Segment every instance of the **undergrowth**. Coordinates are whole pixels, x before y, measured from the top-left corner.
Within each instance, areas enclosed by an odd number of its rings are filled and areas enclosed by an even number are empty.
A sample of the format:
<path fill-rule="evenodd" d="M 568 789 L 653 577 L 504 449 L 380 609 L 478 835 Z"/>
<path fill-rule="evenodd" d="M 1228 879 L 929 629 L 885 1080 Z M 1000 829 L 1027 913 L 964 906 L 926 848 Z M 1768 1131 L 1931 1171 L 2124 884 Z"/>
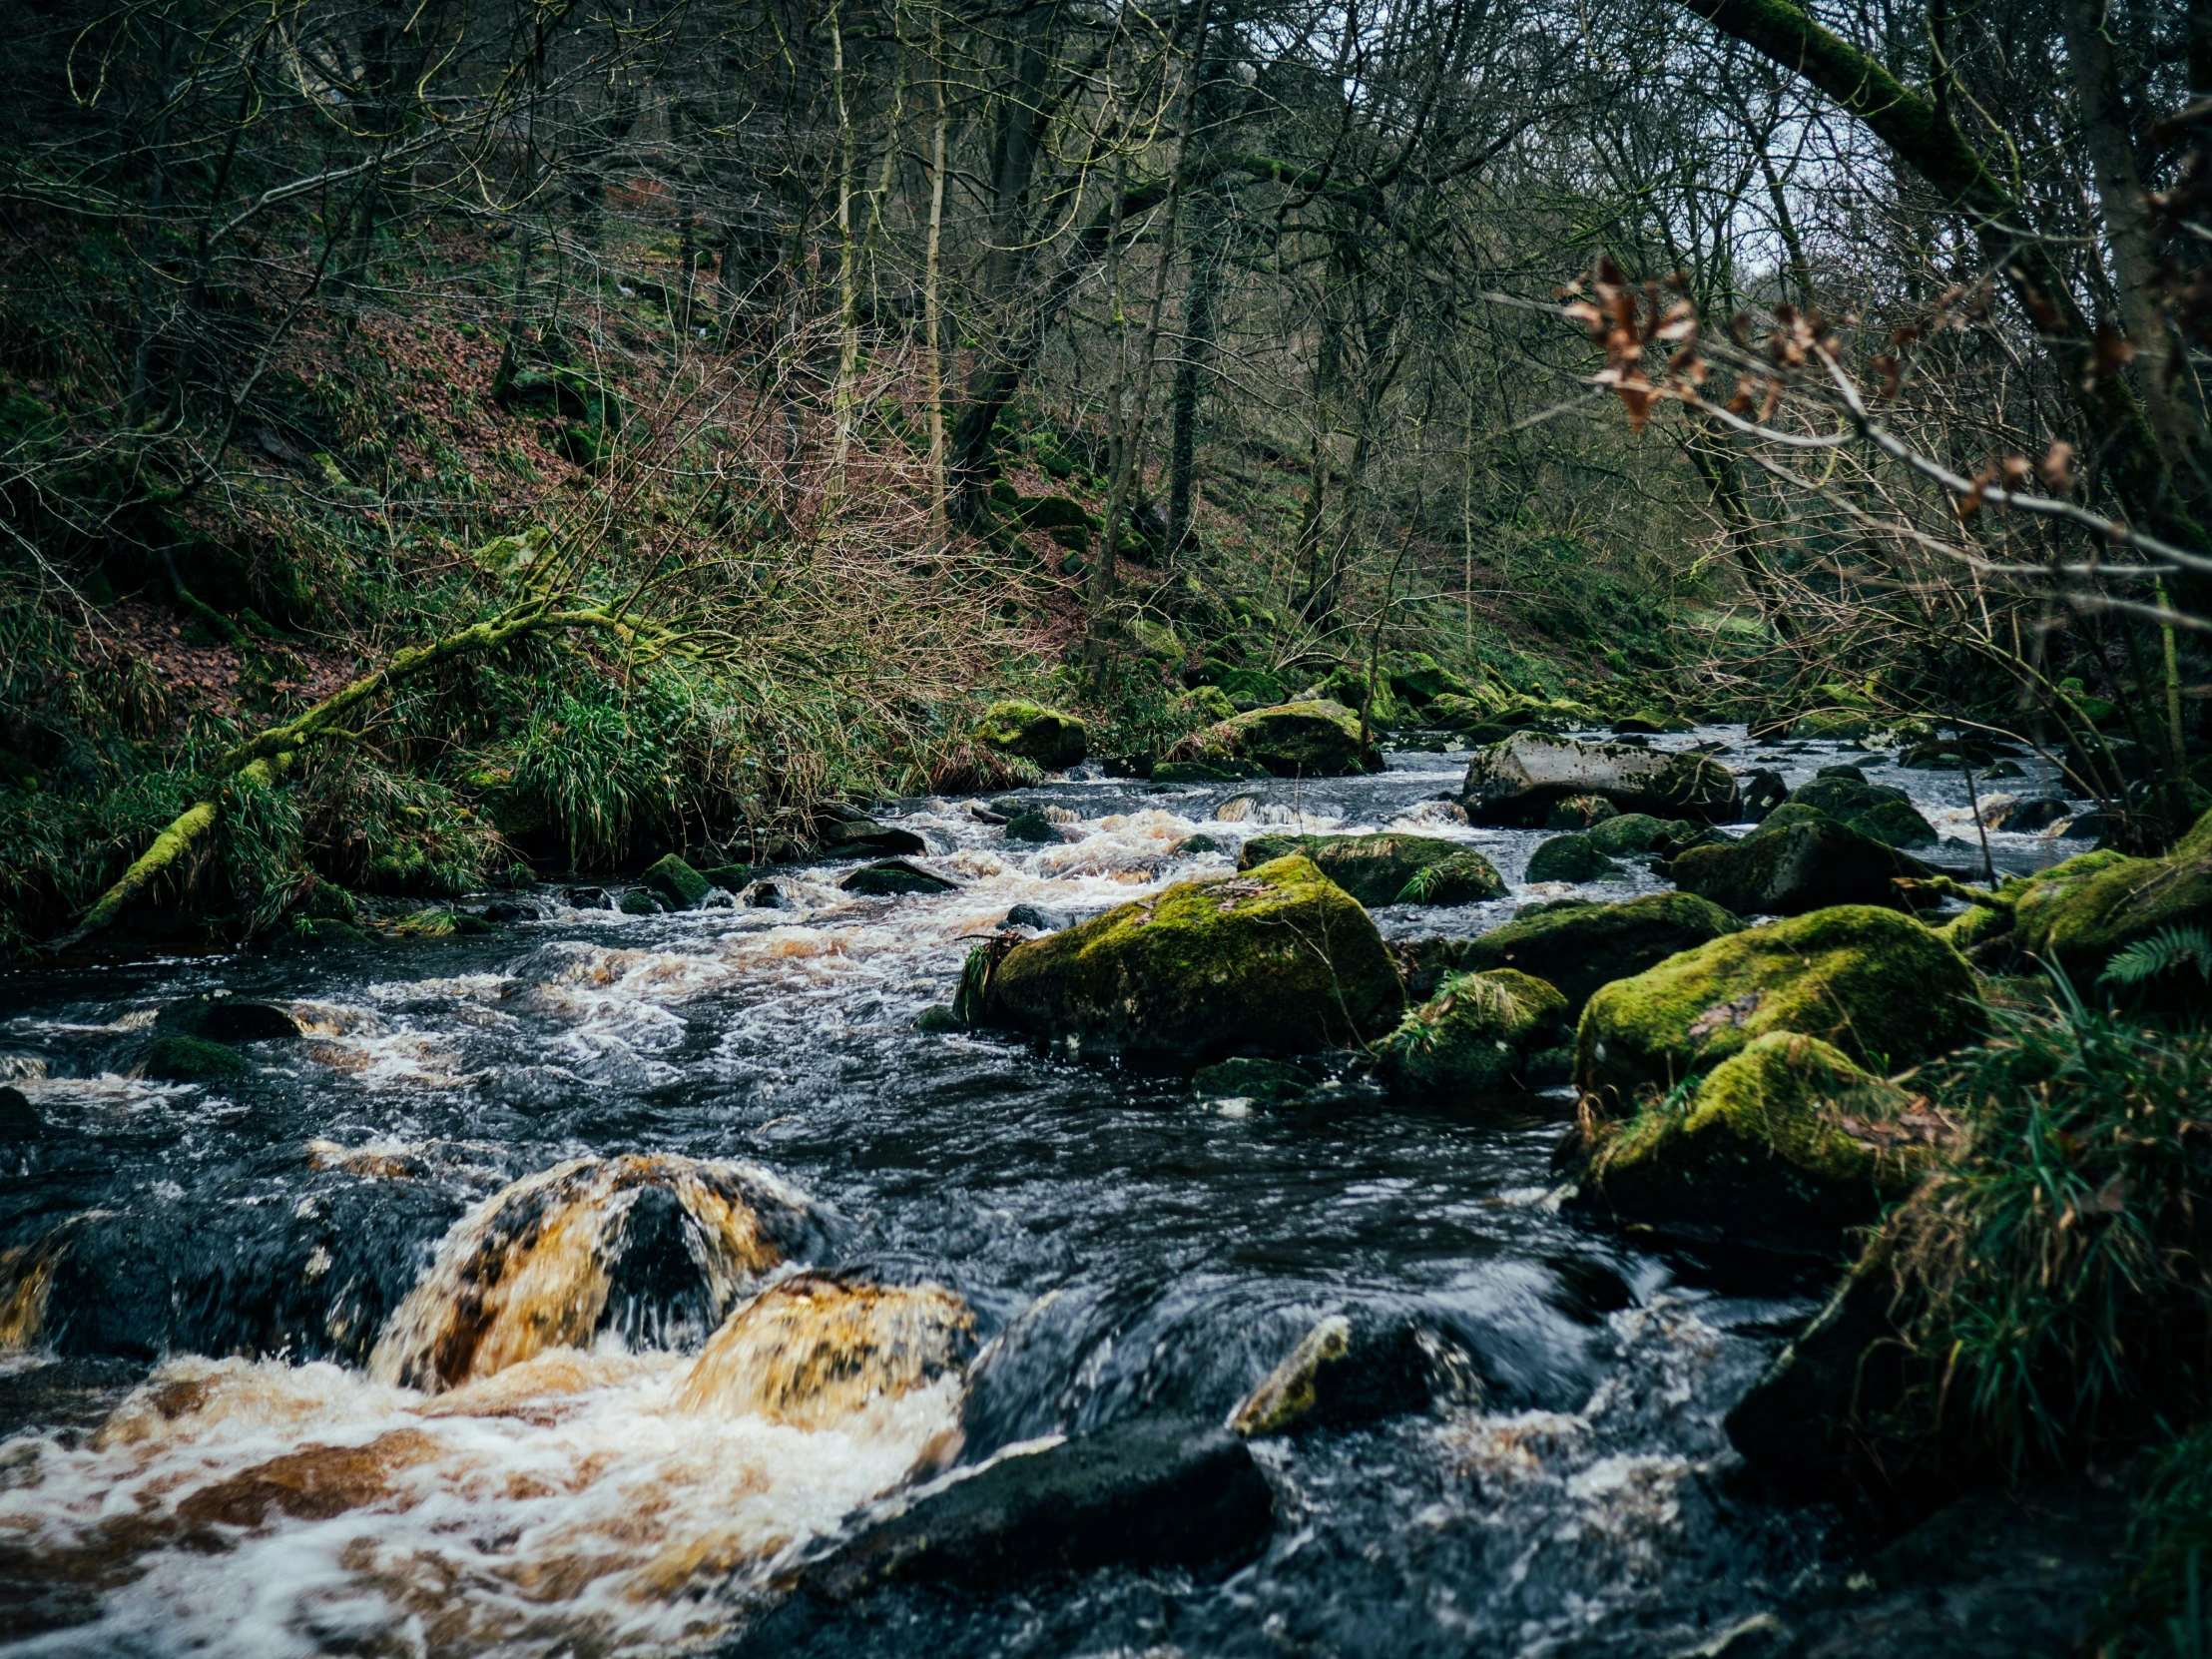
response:
<path fill-rule="evenodd" d="M 1944 1110 L 1966 1127 L 1942 1170 L 1890 1219 L 1900 1273 L 1919 1305 L 1906 1335 L 1933 1370 L 1936 1419 L 1962 1419 L 1970 1439 L 2019 1468 L 2032 1461 L 2074 1465 L 2142 1442 L 2159 1413 L 2187 1420 L 2212 1396 L 2212 1276 L 2206 1258 L 2212 1199 L 2212 1032 L 2172 1029 L 2083 1003 L 2064 982 L 2050 1011 L 1996 1010 L 1994 1036 L 1941 1062 L 1922 1079 Z"/>

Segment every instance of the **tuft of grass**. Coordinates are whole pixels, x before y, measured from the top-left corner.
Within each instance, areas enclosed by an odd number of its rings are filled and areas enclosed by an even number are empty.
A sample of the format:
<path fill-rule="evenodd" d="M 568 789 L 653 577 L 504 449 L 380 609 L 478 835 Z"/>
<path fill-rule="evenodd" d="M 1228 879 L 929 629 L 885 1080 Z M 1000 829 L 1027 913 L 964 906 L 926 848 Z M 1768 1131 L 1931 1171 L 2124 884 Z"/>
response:
<path fill-rule="evenodd" d="M 2083 1003 L 2062 980 L 2054 1007 L 1993 1011 L 1995 1035 L 1924 1072 L 1921 1083 L 1965 1129 L 1940 1170 L 1890 1220 L 1899 1272 L 1918 1308 L 1905 1334 L 1935 1375 L 1936 1419 L 1961 1412 L 1972 1440 L 2018 1467 L 2030 1460 L 2069 1463 L 2141 1440 L 2156 1413 L 2193 1417 L 2212 1391 L 2212 1032 L 2166 1029 Z"/>
<path fill-rule="evenodd" d="M 2102 1659 L 2212 1659 L 2212 1424 L 2178 1437 L 2160 1454 L 2135 1503 L 2121 1567 L 2101 1599 L 2092 1620 L 2092 1639 Z"/>
<path fill-rule="evenodd" d="M 340 887 L 399 894 L 420 893 L 455 895 L 483 886 L 506 870 L 511 855 L 504 841 L 451 791 L 435 780 L 393 772 L 358 755 L 327 755 L 313 761 L 294 792 L 307 859 L 322 878 Z"/>
<path fill-rule="evenodd" d="M 593 685 L 582 693 L 558 693 L 533 713 L 514 751 L 514 785 L 541 803 L 567 843 L 571 860 L 578 868 L 620 860 L 639 830 L 663 826 L 677 816 L 678 800 L 670 750 L 649 711 L 622 709 L 603 688 Z"/>

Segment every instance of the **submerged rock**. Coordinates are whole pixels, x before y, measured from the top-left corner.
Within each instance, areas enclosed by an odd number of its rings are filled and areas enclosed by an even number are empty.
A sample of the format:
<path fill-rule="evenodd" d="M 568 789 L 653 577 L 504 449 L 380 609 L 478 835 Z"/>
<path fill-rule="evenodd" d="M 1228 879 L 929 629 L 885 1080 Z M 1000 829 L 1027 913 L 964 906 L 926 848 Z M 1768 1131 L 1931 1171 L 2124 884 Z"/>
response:
<path fill-rule="evenodd" d="M 1005 839 L 1044 844 L 1057 844 L 1065 839 L 1056 825 L 1042 814 L 1033 811 L 1019 813 L 1007 820 L 1003 831 Z"/>
<path fill-rule="evenodd" d="M 1529 882 L 1578 882 L 1596 880 L 1606 875 L 1619 873 L 1620 867 L 1600 850 L 1589 835 L 1578 833 L 1555 835 L 1541 843 L 1531 855 L 1523 878 Z"/>
<path fill-rule="evenodd" d="M 703 874 L 678 855 L 668 854 L 652 863 L 641 873 L 640 881 L 671 910 L 684 910 L 699 907 L 713 889 L 713 883 Z"/>
<path fill-rule="evenodd" d="M 1263 1382 L 1230 1412 L 1230 1428 L 1247 1438 L 1364 1422 L 1427 1408 L 1432 1397 L 1428 1359 L 1418 1330 L 1407 1320 L 1377 1330 L 1358 1327 L 1344 1315 L 1332 1315 L 1318 1322 Z"/>
<path fill-rule="evenodd" d="M 1936 1153 L 1925 1124 L 1912 1121 L 1913 1097 L 1819 1038 L 1770 1030 L 1713 1069 L 1684 1108 L 1653 1104 L 1605 1134 L 1590 1152 L 1577 1203 L 1583 1209 L 1681 1234 L 1833 1255 L 1846 1229 L 1876 1220 L 1885 1202 L 1903 1197 L 1932 1164 Z"/>
<path fill-rule="evenodd" d="M 1191 1079 L 1194 1093 L 1208 1098 L 1242 1098 L 1273 1105 L 1293 1101 L 1318 1086 L 1320 1079 L 1304 1068 L 1286 1061 L 1242 1055 L 1199 1069 Z"/>
<path fill-rule="evenodd" d="M 990 983 L 993 1012 L 1022 1029 L 1114 1049 L 1193 1057 L 1242 1048 L 1291 1054 L 1382 1034 L 1404 1005 L 1397 975 L 1367 912 L 1306 857 L 1289 855 L 1240 874 L 1183 882 L 1062 931 L 1018 945 L 1003 958 Z"/>
<path fill-rule="evenodd" d="M 1505 925 L 1471 939 L 1436 941 L 1441 969 L 1471 970 L 1513 967 L 1554 985 L 1566 999 L 1565 1016 L 1573 1020 L 1601 985 L 1640 974 L 1672 956 L 1741 929 L 1737 917 L 1696 895 L 1677 892 L 1648 895 L 1612 905 L 1573 899 L 1531 910 Z M 1411 988 L 1419 996 L 1428 988 L 1416 979 Z"/>
<path fill-rule="evenodd" d="M 1555 1044 L 1567 1001 L 1555 987 L 1516 969 L 1502 968 L 1445 977 L 1432 998 L 1406 1014 L 1398 1026 L 1378 1046 L 1382 1060 L 1395 1078 L 1420 1090 L 1490 1093 L 1509 1089 L 1529 1055 Z"/>
<path fill-rule="evenodd" d="M 1471 759 L 1462 787 L 1462 801 L 1473 823 L 1536 827 L 1542 825 L 1554 803 L 1572 796 L 1600 796 L 1613 804 L 1620 812 L 1731 823 L 1741 814 L 1735 779 L 1717 763 L 1698 755 L 1662 753 L 1621 744 L 1587 744 L 1560 737 L 1524 733 L 1481 750 Z"/>
<path fill-rule="evenodd" d="M 1566 797 L 1553 804 L 1543 825 L 1545 829 L 1567 831 L 1584 831 L 1601 822 L 1622 816 L 1613 803 L 1601 796 L 1587 795 Z"/>
<path fill-rule="evenodd" d="M 204 1039 L 217 1043 L 297 1038 L 301 1033 L 297 1021 L 288 1010 L 269 1002 L 209 995 L 168 1004 L 160 1012 L 155 1023 L 157 1032 Z"/>
<path fill-rule="evenodd" d="M 1054 932 L 1065 928 L 1071 924 L 1072 918 L 1068 912 L 1021 902 L 1011 907 L 1004 918 L 1004 925 L 1010 927 L 1025 927 L 1041 932 Z"/>
<path fill-rule="evenodd" d="M 819 850 L 824 856 L 876 856 L 925 853 L 929 850 L 927 843 L 920 835 L 912 831 L 881 825 L 869 819 L 857 817 L 829 823 L 821 830 Z"/>
<path fill-rule="evenodd" d="M 1929 867 L 1909 855 L 1836 823 L 1810 821 L 1762 830 L 1738 842 L 1693 847 L 1674 856 L 1671 871 L 1678 886 L 1740 914 L 1795 915 L 1839 905 L 1900 905 L 1905 902 L 1897 878 L 1930 876 Z"/>
<path fill-rule="evenodd" d="M 1489 861 L 1460 841 L 1386 831 L 1368 835 L 1262 835 L 1245 842 L 1238 865 L 1243 870 L 1293 853 L 1302 854 L 1365 906 L 1377 906 L 1399 902 L 1455 903 L 1503 895 L 1505 885 Z M 1449 861 L 1453 868 L 1415 886 L 1418 876 Z"/>
<path fill-rule="evenodd" d="M 0 1140 L 17 1142 L 36 1139 L 43 1133 L 44 1123 L 24 1092 L 12 1086 L 0 1086 Z"/>
<path fill-rule="evenodd" d="M 1007 700 L 990 706 L 973 731 L 974 742 L 999 753 L 1026 759 L 1047 770 L 1059 771 L 1083 761 L 1087 752 L 1087 732 L 1084 723 L 1076 717 L 1026 700 Z"/>
<path fill-rule="evenodd" d="M 929 1490 L 803 1571 L 796 1587 L 802 1597 L 844 1603 L 890 1582 L 932 1580 L 989 1588 L 1040 1572 L 1102 1566 L 1201 1565 L 1239 1561 L 1258 1551 L 1273 1527 L 1272 1491 L 1242 1438 L 1217 1425 L 1188 1419 L 1148 1418 L 1113 1426 L 1036 1451 L 1007 1455 Z M 806 1617 L 802 1607 L 789 1610 L 783 1618 Z"/>
<path fill-rule="evenodd" d="M 1971 1040 L 1981 1024 L 1972 971 L 1955 950 L 1908 915 L 1871 906 L 1849 904 L 1729 934 L 1596 991 L 1583 1011 L 1577 1036 L 1576 1083 L 1616 1115 L 1646 1091 L 1662 1093 L 1733 1056 L 1770 1031 L 1820 1037 L 1869 1070 L 1892 1073 Z"/>
<path fill-rule="evenodd" d="M 862 896 L 882 896 L 950 891 L 958 888 L 958 881 L 928 871 L 905 859 L 893 858 L 866 864 L 847 873 L 836 884 L 843 890 Z"/>
<path fill-rule="evenodd" d="M 200 1037 L 173 1033 L 157 1037 L 144 1068 L 146 1076 L 165 1081 L 202 1084 L 219 1083 L 247 1075 L 252 1068 L 234 1049 Z"/>
<path fill-rule="evenodd" d="M 1380 748 L 1371 739 L 1362 741 L 1358 714 L 1338 703 L 1317 699 L 1256 709 L 1182 739 L 1167 755 L 1170 762 L 1194 761 L 1225 769 L 1241 761 L 1279 777 L 1346 776 L 1382 771 Z"/>

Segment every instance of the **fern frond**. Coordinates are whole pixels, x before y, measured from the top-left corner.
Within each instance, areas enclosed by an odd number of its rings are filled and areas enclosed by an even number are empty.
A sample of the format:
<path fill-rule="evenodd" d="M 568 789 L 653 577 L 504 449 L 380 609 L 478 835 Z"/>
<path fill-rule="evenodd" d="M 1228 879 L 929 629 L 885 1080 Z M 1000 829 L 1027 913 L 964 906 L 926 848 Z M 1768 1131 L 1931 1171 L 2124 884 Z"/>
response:
<path fill-rule="evenodd" d="M 2122 985 L 2137 985 L 2186 965 L 2194 965 L 2202 977 L 2212 981 L 2212 930 L 2199 926 L 2170 925 L 2115 952 L 2100 976 L 2106 982 Z"/>

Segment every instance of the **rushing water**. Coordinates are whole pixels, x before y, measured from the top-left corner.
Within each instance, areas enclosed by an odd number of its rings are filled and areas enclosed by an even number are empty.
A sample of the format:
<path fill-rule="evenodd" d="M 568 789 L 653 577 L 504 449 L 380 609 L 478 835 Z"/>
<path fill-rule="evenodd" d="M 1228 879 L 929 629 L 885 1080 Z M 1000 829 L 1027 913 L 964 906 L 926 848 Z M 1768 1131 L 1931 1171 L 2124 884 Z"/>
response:
<path fill-rule="evenodd" d="M 1818 1517 L 1768 1509 L 1745 1491 L 1719 1421 L 1817 1291 L 1645 1255 L 1558 1216 L 1548 1160 L 1571 1109 L 1564 1095 L 1398 1103 L 1352 1079 L 1324 1103 L 1280 1111 L 1195 1097 L 1187 1084 L 988 1035 L 916 1035 L 913 1016 L 949 995 L 968 942 L 1024 902 L 1082 916 L 1174 879 L 1229 868 L 1242 837 L 1267 830 L 1404 827 L 1472 841 L 1516 884 L 1511 899 L 1457 910 L 1381 909 L 1388 936 L 1479 931 L 1564 888 L 1518 883 L 1539 832 L 1467 829 L 1449 806 L 1466 757 L 1400 753 L 1381 777 L 1202 789 L 1077 780 L 1040 791 L 1078 816 L 1062 845 L 1012 843 L 959 801 L 900 802 L 894 814 L 964 885 L 944 895 L 851 899 L 823 865 L 778 881 L 785 902 L 635 919 L 540 892 L 544 917 L 486 935 L 18 975 L 4 986 L 0 1070 L 30 1097 L 46 1132 L 0 1154 L 0 1631 L 35 1654 L 576 1653 L 712 1649 L 737 1637 L 771 1573 L 886 1491 L 1016 1443 L 1164 1410 L 1220 1418 L 1324 1316 L 1418 1327 L 1449 1360 L 1431 1411 L 1259 1444 L 1278 1515 L 1266 1553 L 1226 1577 L 1112 1568 L 985 1593 L 890 1592 L 809 1638 L 822 1653 L 1677 1653 L 1770 1603 L 1822 1548 Z M 248 1045 L 252 1076 L 215 1088 L 137 1078 L 164 1002 L 214 989 L 286 1003 L 308 1035 Z M 1779 766 L 1794 783 L 1853 753 L 1830 743 L 1755 749 L 1719 728 L 1660 744 L 1728 743 L 1727 764 Z M 1869 769 L 1908 788 L 1944 832 L 1975 840 L 1960 777 Z M 1990 835 L 1998 864 L 2032 868 L 2062 849 L 2046 837 Z M 1661 885 L 1635 865 L 1587 894 L 1621 897 Z"/>

